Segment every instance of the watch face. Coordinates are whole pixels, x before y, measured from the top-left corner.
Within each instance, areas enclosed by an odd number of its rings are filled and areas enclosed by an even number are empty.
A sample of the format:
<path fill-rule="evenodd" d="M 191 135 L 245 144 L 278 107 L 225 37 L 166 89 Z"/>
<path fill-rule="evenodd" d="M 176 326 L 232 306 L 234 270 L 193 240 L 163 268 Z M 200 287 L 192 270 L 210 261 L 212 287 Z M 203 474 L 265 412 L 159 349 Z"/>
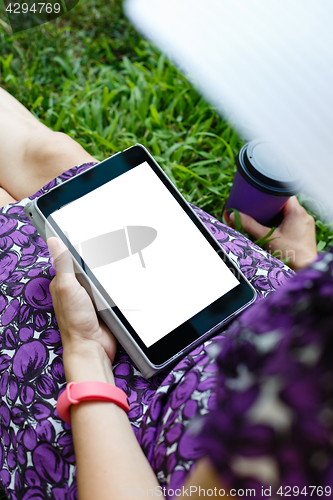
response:
<path fill-rule="evenodd" d="M 91 280 L 101 293 L 118 318 L 153 364 L 161 365 L 221 323 L 253 299 L 253 290 L 230 262 L 218 244 L 154 161 L 140 146 L 136 146 L 107 160 L 63 184 L 39 199 L 38 205 L 56 231 L 64 240 Z"/>

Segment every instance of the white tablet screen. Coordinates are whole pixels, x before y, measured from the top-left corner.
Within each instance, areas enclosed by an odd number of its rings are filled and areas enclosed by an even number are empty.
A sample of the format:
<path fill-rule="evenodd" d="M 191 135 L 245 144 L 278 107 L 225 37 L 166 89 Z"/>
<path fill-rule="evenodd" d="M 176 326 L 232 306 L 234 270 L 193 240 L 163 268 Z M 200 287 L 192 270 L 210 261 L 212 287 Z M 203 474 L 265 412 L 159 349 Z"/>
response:
<path fill-rule="evenodd" d="M 56 211 L 52 217 L 78 251 L 101 284 L 145 344 L 149 347 L 235 287 L 240 283 L 181 207 L 149 165 L 145 162 Z"/>

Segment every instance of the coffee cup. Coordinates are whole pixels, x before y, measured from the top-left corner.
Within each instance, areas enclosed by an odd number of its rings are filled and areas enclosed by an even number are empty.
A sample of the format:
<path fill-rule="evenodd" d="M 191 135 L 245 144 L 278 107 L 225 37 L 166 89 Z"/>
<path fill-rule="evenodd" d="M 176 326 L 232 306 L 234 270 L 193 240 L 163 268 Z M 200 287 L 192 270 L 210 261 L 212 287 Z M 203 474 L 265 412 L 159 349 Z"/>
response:
<path fill-rule="evenodd" d="M 289 168 L 286 162 L 281 158 L 276 156 L 271 150 L 267 142 L 260 140 L 253 140 L 242 147 L 236 160 L 237 170 L 231 190 L 223 214 L 224 222 L 230 223 L 229 214 L 235 209 L 249 215 L 263 225 L 272 226 L 276 226 L 281 219 L 282 209 L 289 197 L 299 192 L 301 188 L 302 183 L 296 172 Z"/>

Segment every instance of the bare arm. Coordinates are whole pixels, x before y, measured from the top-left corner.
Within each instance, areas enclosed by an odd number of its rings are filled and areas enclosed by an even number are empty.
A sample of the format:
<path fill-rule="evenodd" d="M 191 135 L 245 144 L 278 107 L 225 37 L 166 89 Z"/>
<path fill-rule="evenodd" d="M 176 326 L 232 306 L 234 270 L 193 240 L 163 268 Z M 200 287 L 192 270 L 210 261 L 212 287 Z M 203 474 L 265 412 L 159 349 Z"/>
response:
<path fill-rule="evenodd" d="M 127 491 L 151 489 L 153 491 L 158 484 L 157 480 L 137 441 L 126 414 L 123 410 L 111 403 L 95 402 L 86 402 L 74 406 L 71 411 L 72 428 L 77 468 L 77 475 L 79 498 L 81 500 L 96 498 L 110 500 L 123 498 Z M 102 367 L 104 363 L 103 356 L 97 355 L 92 363 L 92 354 L 90 350 L 85 357 L 82 352 L 78 358 L 70 358 L 71 368 L 66 367 L 66 378 L 74 381 L 93 380 L 97 378 L 101 381 L 113 383 L 113 377 Z"/>

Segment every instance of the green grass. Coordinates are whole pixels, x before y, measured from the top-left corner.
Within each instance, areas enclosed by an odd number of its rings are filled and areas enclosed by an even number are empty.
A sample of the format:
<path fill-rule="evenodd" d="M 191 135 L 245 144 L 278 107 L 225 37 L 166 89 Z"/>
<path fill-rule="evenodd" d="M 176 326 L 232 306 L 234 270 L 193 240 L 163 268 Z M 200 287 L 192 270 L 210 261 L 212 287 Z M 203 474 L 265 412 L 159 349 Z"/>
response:
<path fill-rule="evenodd" d="M 124 18 L 119 1 L 95 0 L 88 2 L 82 1 L 66 16 L 40 27 L 10 36 L 0 26 L 0 84 L 16 97 L 50 128 L 67 133 L 99 160 L 138 142 L 147 147 L 188 201 L 193 202 L 220 219 L 223 206 L 230 190 L 235 172 L 235 156 L 243 144 L 242 138 L 208 105 L 175 67 L 171 64 L 151 45 L 140 37 Z M 332 226 L 328 227 L 317 221 L 317 238 L 320 249 L 326 249 L 332 238 Z M 3 8 L 0 18 L 7 21 Z"/>
<path fill-rule="evenodd" d="M 197 93 L 175 67 L 169 63 L 150 45 L 139 37 L 123 18 L 118 4 L 98 1 L 91 9 L 83 1 L 65 18 L 11 37 L 1 34 L 1 85 L 30 109 L 47 125 L 54 130 L 60 130 L 67 133 L 98 159 L 102 159 L 137 142 L 146 146 L 187 199 L 198 204 L 220 218 L 223 203 L 229 191 L 235 170 L 234 157 L 242 143 L 237 135 Z"/>
<path fill-rule="evenodd" d="M 204 101 L 175 67 L 171 64 L 151 45 L 142 39 L 129 24 L 122 14 L 120 1 L 112 0 L 81 0 L 78 6 L 65 16 L 46 25 L 11 36 L 0 24 L 0 84 L 20 101 L 51 129 L 65 132 L 80 143 L 86 150 L 97 158 L 102 159 L 137 142 L 141 143 L 148 148 L 187 200 L 196 204 L 220 219 L 223 206 L 230 190 L 235 172 L 235 157 L 244 142 L 234 130 Z M 332 226 L 325 224 L 317 217 L 316 222 L 318 247 L 322 250 L 327 248 L 332 239 Z M 7 21 L 2 3 L 0 19 Z M 323 218 L 322 209 L 314 209 Z"/>

